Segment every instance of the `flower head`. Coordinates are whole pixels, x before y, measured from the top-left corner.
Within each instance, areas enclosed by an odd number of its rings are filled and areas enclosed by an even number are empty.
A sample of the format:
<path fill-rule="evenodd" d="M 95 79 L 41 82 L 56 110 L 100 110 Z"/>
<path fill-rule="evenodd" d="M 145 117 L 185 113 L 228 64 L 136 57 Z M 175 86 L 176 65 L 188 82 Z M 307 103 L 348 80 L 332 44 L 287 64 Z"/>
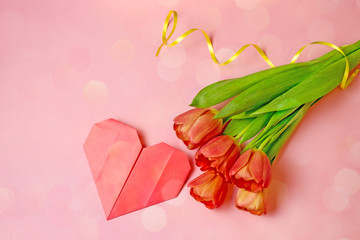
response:
<path fill-rule="evenodd" d="M 214 116 L 219 112 L 214 109 L 200 109 L 196 108 L 188 111 L 179 115 L 174 119 L 174 123 L 173 127 L 176 132 L 177 137 L 183 141 L 186 146 L 190 149 L 195 149 L 199 147 L 212 138 L 222 133 L 223 123 L 222 119 L 214 119 Z"/>
<path fill-rule="evenodd" d="M 222 177 L 211 171 L 207 171 L 201 175 L 191 181 L 188 185 L 188 187 L 191 187 L 190 194 L 198 201 L 202 202 L 207 208 L 211 209 L 219 207 L 224 201 L 227 193 L 228 188 L 228 184 Z"/>
<path fill-rule="evenodd" d="M 203 171 L 212 170 L 218 173 L 222 176 L 227 180 L 230 180 L 229 172 L 231 168 L 236 160 L 240 155 L 240 147 L 237 142 L 235 138 L 227 135 L 221 135 L 212 139 L 206 143 L 199 149 L 195 155 L 195 162 L 198 167 Z"/>
<path fill-rule="evenodd" d="M 249 149 L 241 155 L 234 164 L 230 171 L 231 180 L 234 184 L 240 188 L 243 188 L 249 191 L 256 192 L 260 192 L 264 188 L 268 187 L 271 177 L 271 167 L 270 162 L 267 156 L 263 151 L 255 149 Z"/>
<path fill-rule="evenodd" d="M 235 204 L 238 209 L 244 210 L 256 215 L 261 215 L 266 213 L 265 209 L 263 196 L 263 192 L 255 192 L 247 191 L 244 189 L 240 188 L 237 193 L 235 199 Z"/>

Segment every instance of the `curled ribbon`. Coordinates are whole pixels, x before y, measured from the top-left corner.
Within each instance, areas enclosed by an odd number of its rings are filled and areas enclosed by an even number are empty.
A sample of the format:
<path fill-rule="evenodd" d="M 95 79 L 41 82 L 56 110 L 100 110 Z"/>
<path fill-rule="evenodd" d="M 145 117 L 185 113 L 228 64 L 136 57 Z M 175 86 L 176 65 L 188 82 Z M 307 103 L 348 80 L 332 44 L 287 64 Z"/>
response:
<path fill-rule="evenodd" d="M 164 45 L 169 47 L 177 45 L 179 43 L 186 37 L 192 33 L 196 31 L 199 31 L 203 33 L 212 59 L 216 64 L 222 65 L 226 65 L 235 60 L 244 50 L 250 46 L 253 46 L 267 63 L 270 67 L 275 67 L 275 66 L 270 60 L 262 49 L 258 46 L 254 44 L 247 44 L 243 46 L 234 54 L 229 59 L 222 63 L 221 62 L 220 64 L 215 55 L 212 43 L 208 34 L 204 31 L 200 29 L 191 29 L 187 31 L 171 43 L 166 42 L 170 39 L 174 32 L 176 28 L 177 24 L 177 12 L 172 10 L 168 13 L 168 14 L 165 20 L 164 27 L 163 25 L 162 39 L 162 43 L 158 49 L 156 55 L 157 57 L 159 54 L 161 49 Z M 172 15 L 174 15 L 174 20 L 173 24 L 172 29 L 168 37 L 166 37 L 166 35 L 170 22 Z"/>
<path fill-rule="evenodd" d="M 341 53 L 344 57 L 345 61 L 345 68 L 344 73 L 340 86 L 341 89 L 345 89 L 355 77 L 357 73 L 354 76 L 354 74 L 349 77 L 349 63 L 345 53 L 341 50 L 341 48 L 331 43 L 322 41 L 315 41 L 304 46 L 298 50 L 292 59 L 290 63 L 295 63 L 304 49 L 308 46 L 314 44 L 316 44 L 328 46 L 336 50 Z"/>
<path fill-rule="evenodd" d="M 187 31 L 176 39 L 171 43 L 167 43 L 175 31 L 177 24 L 177 12 L 172 10 L 171 10 L 166 17 L 165 22 L 163 27 L 162 38 L 162 43 L 159 47 L 155 55 L 158 56 L 163 46 L 174 46 L 181 42 L 185 38 L 193 32 L 198 31 L 202 32 L 204 36 L 212 59 L 216 64 L 221 65 L 226 65 L 230 63 L 236 59 L 244 50 L 250 46 L 253 46 L 270 67 L 276 67 L 270 60 L 262 49 L 258 45 L 254 44 L 246 44 L 236 51 L 229 59 L 220 64 L 215 55 L 212 43 L 208 34 L 204 30 L 200 29 L 191 29 Z M 292 59 L 290 63 L 295 63 L 304 49 L 309 45 L 316 44 L 328 46 L 336 50 L 341 53 L 344 57 L 345 61 L 345 68 L 343 77 L 340 86 L 341 89 L 345 89 L 356 76 L 360 71 L 360 69 L 355 69 L 349 77 L 349 63 L 345 53 L 341 49 L 341 48 L 331 43 L 322 41 L 317 41 L 308 44 L 299 49 L 296 53 Z M 166 36 L 172 15 L 174 20 L 171 32 L 168 36 Z"/>

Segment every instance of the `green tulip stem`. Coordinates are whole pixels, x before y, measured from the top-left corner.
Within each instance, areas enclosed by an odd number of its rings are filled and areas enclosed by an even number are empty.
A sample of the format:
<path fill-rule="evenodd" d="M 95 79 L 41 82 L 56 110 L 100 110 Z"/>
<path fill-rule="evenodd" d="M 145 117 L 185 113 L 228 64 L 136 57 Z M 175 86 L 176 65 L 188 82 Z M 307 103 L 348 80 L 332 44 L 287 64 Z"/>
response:
<path fill-rule="evenodd" d="M 273 135 L 271 135 L 267 137 L 261 144 L 258 148 L 259 150 L 263 150 L 263 149 L 269 142 L 273 137 Z"/>
<path fill-rule="evenodd" d="M 250 128 L 251 124 L 250 124 L 242 130 L 239 134 L 235 136 L 235 140 L 236 138 L 239 142 L 240 139 L 249 128 Z"/>

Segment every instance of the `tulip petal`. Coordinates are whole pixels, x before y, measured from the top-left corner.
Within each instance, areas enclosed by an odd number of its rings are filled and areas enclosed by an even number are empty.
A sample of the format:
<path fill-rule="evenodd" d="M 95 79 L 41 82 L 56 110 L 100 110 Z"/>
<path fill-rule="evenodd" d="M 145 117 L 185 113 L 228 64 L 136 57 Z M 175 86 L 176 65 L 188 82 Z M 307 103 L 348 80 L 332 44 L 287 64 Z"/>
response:
<path fill-rule="evenodd" d="M 243 188 L 249 191 L 256 192 L 261 192 L 264 188 L 268 186 L 270 181 L 271 175 L 270 170 L 270 164 L 269 160 L 264 152 L 260 150 L 254 149 L 249 149 L 241 155 L 229 172 L 232 183 L 238 187 Z"/>
<path fill-rule="evenodd" d="M 251 174 L 256 182 L 256 183 L 260 183 L 263 179 L 262 180 L 263 172 L 263 155 L 261 151 L 254 151 L 254 153 L 249 163 L 249 169 L 251 173 Z"/>
<path fill-rule="evenodd" d="M 214 178 L 214 174 L 211 172 L 205 172 L 205 173 L 197 177 L 188 183 L 188 187 L 192 187 L 203 184 L 210 181 Z"/>
<path fill-rule="evenodd" d="M 218 177 L 217 181 L 216 190 L 217 188 L 216 194 L 214 199 L 215 199 L 214 203 L 215 207 L 219 207 L 224 201 L 226 197 L 228 189 L 228 183 L 225 181 L 220 177 Z"/>
<path fill-rule="evenodd" d="M 200 188 L 198 188 L 198 195 L 200 195 L 206 202 L 206 200 L 210 200 L 214 198 L 214 195 L 216 199 L 216 191 L 219 184 L 218 185 L 217 177 L 214 177 L 211 181 L 206 184 L 205 184 Z"/>
<path fill-rule="evenodd" d="M 204 156 L 210 157 L 217 157 L 225 155 L 225 154 L 234 143 L 234 138 L 231 137 L 226 135 L 222 135 L 217 137 L 216 137 L 211 140 L 205 145 L 201 148 L 201 151 Z"/>
<path fill-rule="evenodd" d="M 196 156 L 195 159 L 196 166 L 200 167 L 200 170 L 203 171 L 207 171 L 212 169 L 209 163 L 209 159 L 205 157 L 201 154 L 200 154 Z"/>
<path fill-rule="evenodd" d="M 251 182 L 251 183 L 246 189 L 252 192 L 261 192 L 263 190 L 262 185 L 258 185 L 260 184 L 258 183 L 253 180 L 249 182 Z"/>
<path fill-rule="evenodd" d="M 220 206 L 223 202 L 225 198 L 227 193 L 228 185 L 226 181 L 220 176 L 213 172 L 208 171 L 198 177 L 190 182 L 188 186 L 191 186 L 190 192 L 191 196 L 193 196 L 197 201 L 201 202 L 208 208 L 212 209 Z"/>
<path fill-rule="evenodd" d="M 207 201 L 205 200 L 193 190 L 195 189 L 193 188 L 191 189 L 190 190 L 190 194 L 195 200 L 200 202 L 204 204 L 207 208 L 212 209 L 217 207 L 214 205 L 212 200 Z"/>
<path fill-rule="evenodd" d="M 227 180 L 231 179 L 229 178 L 229 172 L 232 166 L 239 156 L 240 154 L 240 146 L 237 144 L 235 139 L 231 137 L 226 135 L 222 135 L 214 138 L 201 147 L 196 153 L 194 159 L 195 157 L 195 164 L 203 171 L 212 170 L 218 173 Z"/>
<path fill-rule="evenodd" d="M 194 122 L 194 123 L 189 131 L 188 135 L 191 142 L 200 144 L 206 142 L 212 138 L 220 134 L 222 130 L 222 120 L 217 120 L 213 119 L 214 114 L 205 114 L 201 116 Z"/>
<path fill-rule="evenodd" d="M 203 108 L 195 108 L 181 114 L 174 118 L 174 123 L 179 124 L 184 124 L 189 122 L 193 122 L 194 120 L 198 118 L 207 111 L 209 111 L 209 109 Z"/>
<path fill-rule="evenodd" d="M 236 201 L 238 207 L 245 207 L 249 206 L 255 201 L 256 197 L 256 195 L 251 192 L 245 190 L 241 188 L 240 188 L 237 193 L 236 199 L 237 203 Z"/>
<path fill-rule="evenodd" d="M 256 215 L 260 215 L 265 214 L 265 210 L 263 197 L 263 193 L 261 192 L 256 193 L 248 191 L 244 189 L 239 189 L 235 198 L 235 203 L 237 208 L 243 210 L 244 210 Z"/>
<path fill-rule="evenodd" d="M 192 150 L 198 148 L 198 145 L 196 144 L 194 144 L 189 141 L 183 141 L 185 145 L 186 145 L 188 149 Z"/>
<path fill-rule="evenodd" d="M 237 171 L 246 165 L 250 158 L 252 154 L 252 150 L 250 149 L 240 155 L 240 156 L 234 164 L 230 171 L 230 175 L 235 175 Z"/>
<path fill-rule="evenodd" d="M 264 158 L 265 158 L 263 162 L 264 166 L 263 164 L 263 186 L 261 187 L 265 188 L 269 186 L 271 178 L 271 165 L 269 160 L 265 154 Z"/>
<path fill-rule="evenodd" d="M 189 139 L 189 138 L 186 134 L 192 125 L 192 123 L 186 123 L 188 124 L 184 124 L 178 125 L 179 124 L 174 124 L 174 127 L 173 127 L 178 138 L 183 140 L 184 141 L 188 141 Z"/>
<path fill-rule="evenodd" d="M 253 179 L 253 177 L 250 171 L 249 166 L 250 165 L 246 165 L 238 171 L 235 175 L 235 178 L 238 179 L 242 179 L 246 181 L 249 181 Z"/>
<path fill-rule="evenodd" d="M 221 165 L 218 167 L 218 171 L 222 173 L 225 173 L 224 176 L 227 181 L 230 180 L 230 175 L 229 173 L 236 160 L 237 160 L 240 155 L 240 147 L 236 145 L 236 146 L 232 147 L 234 148 L 230 150 L 232 152 L 228 155 L 227 160 L 228 161 L 223 161 Z"/>

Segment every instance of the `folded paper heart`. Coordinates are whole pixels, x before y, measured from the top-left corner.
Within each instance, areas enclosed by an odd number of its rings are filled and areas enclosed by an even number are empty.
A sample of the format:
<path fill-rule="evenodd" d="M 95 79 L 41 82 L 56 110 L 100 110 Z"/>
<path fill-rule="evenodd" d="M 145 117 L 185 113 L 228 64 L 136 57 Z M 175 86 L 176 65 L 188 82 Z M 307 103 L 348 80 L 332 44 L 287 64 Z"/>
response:
<path fill-rule="evenodd" d="M 143 148 L 136 130 L 131 127 L 113 119 L 108 119 L 94 125 L 84 145 L 84 149 L 87 157 L 104 211 L 108 220 L 142 208 L 174 198 L 178 195 L 183 186 L 191 168 L 186 154 L 164 143 L 160 143 L 152 146 Z"/>

